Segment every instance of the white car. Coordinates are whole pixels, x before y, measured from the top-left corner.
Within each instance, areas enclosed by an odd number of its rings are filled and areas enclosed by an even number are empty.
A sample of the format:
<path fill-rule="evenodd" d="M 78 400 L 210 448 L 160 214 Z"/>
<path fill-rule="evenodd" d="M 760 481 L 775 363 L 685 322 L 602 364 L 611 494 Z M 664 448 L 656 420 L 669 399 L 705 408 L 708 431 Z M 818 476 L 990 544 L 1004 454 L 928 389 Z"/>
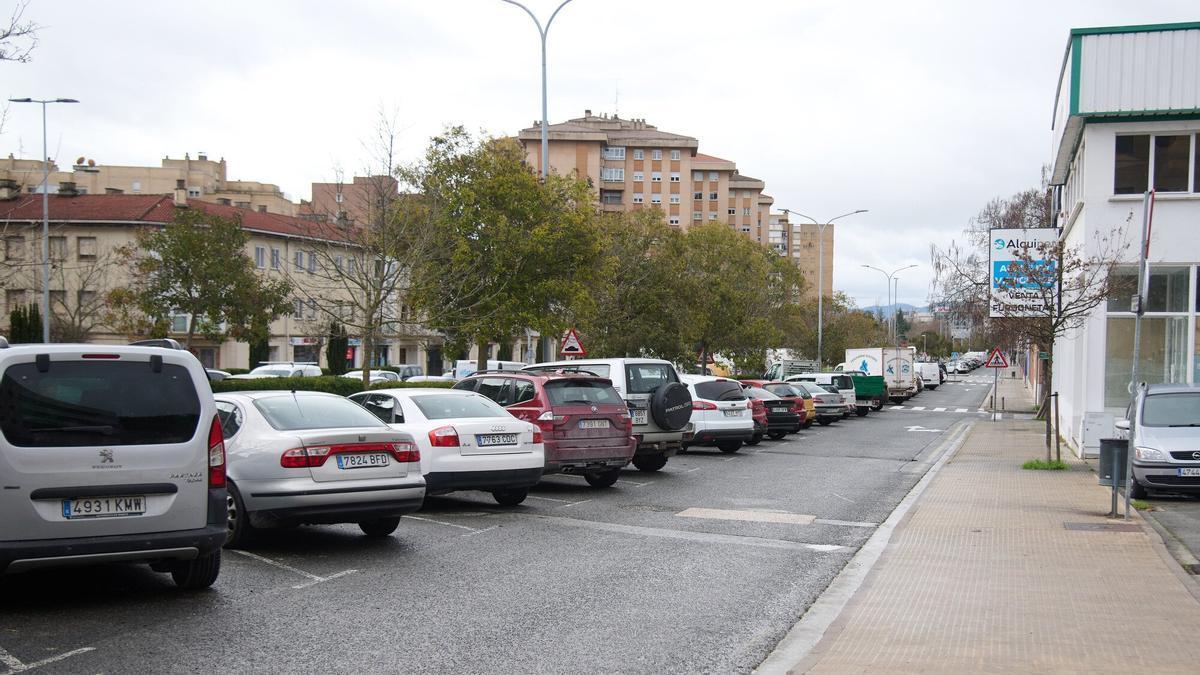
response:
<path fill-rule="evenodd" d="M 851 413 L 861 416 L 866 416 L 870 410 L 869 402 L 864 401 L 863 405 L 859 407 L 852 376 L 843 372 L 835 372 L 831 373 L 814 373 L 795 375 L 788 378 L 787 382 L 807 382 L 812 383 L 831 393 L 835 393 L 841 396 L 845 405 L 845 414 L 841 417 L 846 418 Z"/>
<path fill-rule="evenodd" d="M 370 370 L 368 376 L 370 384 L 375 384 L 381 382 L 396 382 L 401 381 L 400 375 L 395 372 L 387 370 Z M 363 370 L 354 370 L 343 374 L 342 377 L 361 381 L 363 377 Z"/>
<path fill-rule="evenodd" d="M 214 396 L 228 457 L 228 546 L 239 546 L 258 528 L 311 524 L 356 523 L 368 537 L 389 536 L 398 526 L 401 515 L 420 509 L 426 489 L 420 469 L 420 450 L 411 435 L 397 431 L 339 395 L 314 392 L 264 391 L 222 394 Z"/>
<path fill-rule="evenodd" d="M 289 363 L 272 363 L 259 366 L 244 374 L 233 375 L 226 379 L 232 380 L 245 379 L 258 379 L 276 377 L 299 377 L 320 376 L 322 373 L 320 368 L 314 364 Z"/>
<path fill-rule="evenodd" d="M 752 440 L 754 432 L 751 404 L 740 382 L 728 378 L 698 375 L 681 375 L 680 379 L 688 387 L 692 400 L 691 423 L 693 427 L 693 438 L 687 445 L 714 445 L 724 453 L 736 453 L 745 442 Z"/>
<path fill-rule="evenodd" d="M 541 480 L 545 462 L 541 430 L 535 425 L 515 418 L 507 410 L 483 395 L 468 391 L 436 388 L 409 388 L 405 389 L 385 389 L 354 394 L 348 397 L 394 429 L 410 433 L 419 447 L 427 494 L 436 495 L 465 490 L 490 491 L 500 505 L 514 506 L 524 501 L 530 488 Z"/>

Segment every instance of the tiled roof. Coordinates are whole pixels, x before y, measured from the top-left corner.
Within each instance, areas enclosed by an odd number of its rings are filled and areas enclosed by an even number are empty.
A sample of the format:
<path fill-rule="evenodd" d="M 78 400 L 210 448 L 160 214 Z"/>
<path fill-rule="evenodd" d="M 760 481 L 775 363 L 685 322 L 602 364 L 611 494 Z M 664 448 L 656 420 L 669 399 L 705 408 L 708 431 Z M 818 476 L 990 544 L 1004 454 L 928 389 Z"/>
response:
<path fill-rule="evenodd" d="M 116 194 L 66 196 L 52 194 L 48 197 L 50 222 L 83 222 L 133 224 L 164 224 L 173 220 L 176 207 L 172 195 L 150 195 Z M 244 229 L 287 236 L 304 237 L 320 237 L 324 232 L 320 224 L 299 218 L 190 199 L 187 206 L 227 219 L 240 220 Z M 15 199 L 0 201 L 0 223 L 12 221 L 40 221 L 42 217 L 42 198 L 40 194 L 23 194 Z"/>

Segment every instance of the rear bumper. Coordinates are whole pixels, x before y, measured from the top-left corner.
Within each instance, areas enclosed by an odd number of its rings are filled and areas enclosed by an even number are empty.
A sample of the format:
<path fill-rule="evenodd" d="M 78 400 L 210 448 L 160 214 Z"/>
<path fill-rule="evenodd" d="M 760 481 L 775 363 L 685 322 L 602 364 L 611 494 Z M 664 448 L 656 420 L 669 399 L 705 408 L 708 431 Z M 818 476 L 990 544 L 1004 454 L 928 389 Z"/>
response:
<path fill-rule="evenodd" d="M 538 483 L 543 475 L 543 467 L 533 468 L 487 471 L 437 472 L 425 475 L 427 493 L 433 495 L 462 490 L 477 490 L 490 491 L 500 489 L 514 489 L 530 487 Z"/>
<path fill-rule="evenodd" d="M 371 518 L 396 516 L 418 510 L 423 503 L 425 487 L 419 476 L 415 476 L 405 483 L 364 484 L 358 481 L 336 481 L 316 482 L 309 480 L 256 481 L 242 480 L 236 481 L 251 522 L 254 526 L 265 527 L 292 524 L 324 524 L 354 522 Z"/>
<path fill-rule="evenodd" d="M 209 524 L 200 529 L 155 533 L 16 542 L 0 542 L 0 572 L 18 572 L 49 567 L 77 566 L 116 562 L 151 562 L 163 560 L 189 560 L 218 551 L 225 543 L 228 533 L 227 524 L 223 521 L 218 524 Z"/>
<path fill-rule="evenodd" d="M 697 430 L 691 443 L 697 445 L 709 444 L 727 440 L 732 441 L 748 441 L 752 439 L 754 432 L 753 428 L 748 427 L 739 429 L 705 429 Z"/>
<path fill-rule="evenodd" d="M 793 413 L 785 414 L 773 414 L 768 416 L 767 427 L 767 431 L 790 431 L 796 429 L 802 422 L 800 415 Z"/>
<path fill-rule="evenodd" d="M 637 442 L 633 437 L 627 436 L 621 445 L 598 445 L 590 447 L 560 447 L 560 442 L 550 441 L 545 442 L 545 474 L 583 472 L 581 471 L 625 466 L 632 458 L 636 450 Z M 621 439 L 606 439 L 606 442 L 616 441 Z"/>

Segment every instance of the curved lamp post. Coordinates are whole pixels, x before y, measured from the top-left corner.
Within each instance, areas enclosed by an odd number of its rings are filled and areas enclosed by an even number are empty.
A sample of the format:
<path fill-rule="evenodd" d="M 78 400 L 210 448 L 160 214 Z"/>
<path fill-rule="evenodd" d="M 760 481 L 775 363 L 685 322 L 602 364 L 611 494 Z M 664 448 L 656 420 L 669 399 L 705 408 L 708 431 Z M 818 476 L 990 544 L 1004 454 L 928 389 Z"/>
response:
<path fill-rule="evenodd" d="M 898 302 L 898 278 L 895 277 L 899 272 L 919 266 L 917 264 L 913 264 L 898 268 L 890 273 L 880 268 L 869 265 L 863 264 L 862 267 L 878 271 L 885 275 L 887 281 L 888 301 L 889 305 L 893 305 L 892 289 L 893 281 L 896 281 L 896 298 L 895 302 Z M 898 331 L 896 331 L 894 320 L 896 307 L 892 307 L 892 311 L 889 323 L 892 328 L 892 338 L 898 348 Z"/>
<path fill-rule="evenodd" d="M 548 32 L 554 19 L 562 8 L 573 0 L 564 0 L 553 12 L 544 27 L 534 13 L 523 4 L 514 0 L 502 0 L 502 1 L 519 7 L 525 11 L 534 22 L 539 32 L 541 43 L 541 66 L 542 100 L 541 145 L 541 178 L 546 178 L 548 171 L 548 132 L 546 42 Z"/>

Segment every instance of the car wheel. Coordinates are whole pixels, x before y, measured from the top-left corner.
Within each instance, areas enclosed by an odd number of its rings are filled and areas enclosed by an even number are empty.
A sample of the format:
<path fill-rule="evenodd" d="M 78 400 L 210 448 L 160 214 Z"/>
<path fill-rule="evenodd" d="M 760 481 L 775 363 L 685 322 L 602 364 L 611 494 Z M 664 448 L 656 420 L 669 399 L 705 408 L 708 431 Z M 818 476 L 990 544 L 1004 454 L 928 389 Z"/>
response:
<path fill-rule="evenodd" d="M 848 419 L 849 417 L 849 412 L 844 412 L 842 415 L 842 419 Z"/>
<path fill-rule="evenodd" d="M 806 420 L 803 424 L 801 428 L 802 429 L 810 429 L 813 424 L 813 420 Z"/>
<path fill-rule="evenodd" d="M 873 411 L 882 411 L 884 407 L 884 403 L 881 401 L 877 401 L 872 406 Z"/>
<path fill-rule="evenodd" d="M 752 438 L 744 443 L 748 446 L 754 446 L 760 443 L 762 439 L 763 435 L 761 432 L 756 432 Z M 774 438 L 774 436 L 771 437 Z"/>
<path fill-rule="evenodd" d="M 1131 478 L 1128 483 L 1129 497 L 1132 499 L 1145 499 L 1148 495 L 1147 489 L 1134 478 Z"/>
<path fill-rule="evenodd" d="M 528 494 L 528 488 L 520 488 L 518 489 L 510 489 L 498 490 L 491 492 L 494 498 L 501 506 L 516 506 L 522 503 L 526 498 Z"/>
<path fill-rule="evenodd" d="M 864 417 L 868 415 L 871 409 L 865 406 L 861 406 L 856 408 L 856 415 L 860 417 Z"/>
<path fill-rule="evenodd" d="M 221 553 L 219 549 L 209 554 L 180 563 L 171 570 L 172 579 L 181 590 L 200 590 L 210 587 L 217 579 L 220 571 Z"/>
<path fill-rule="evenodd" d="M 254 529 L 249 520 L 249 516 L 236 485 L 230 481 L 227 485 L 227 511 L 228 533 L 225 546 L 231 548 L 238 548 L 244 546 L 253 536 Z"/>
<path fill-rule="evenodd" d="M 604 471 L 589 472 L 584 475 L 585 479 L 590 486 L 597 488 L 608 488 L 615 484 L 620 475 L 620 468 L 616 468 Z"/>
<path fill-rule="evenodd" d="M 373 538 L 380 538 L 390 536 L 397 528 L 400 522 L 400 517 L 388 517 L 362 521 L 357 524 L 366 536 Z"/>
<path fill-rule="evenodd" d="M 662 455 L 647 455 L 645 456 L 635 456 L 632 461 L 633 465 L 638 469 L 645 472 L 652 472 L 660 470 L 666 465 L 668 458 Z"/>
<path fill-rule="evenodd" d="M 741 441 L 720 441 L 716 443 L 718 448 L 722 453 L 731 454 L 736 453 L 744 443 Z"/>
<path fill-rule="evenodd" d="M 832 419 L 826 418 L 820 418 L 818 421 L 820 425 L 825 426 L 826 426 L 830 425 L 833 421 Z"/>
<path fill-rule="evenodd" d="M 784 431 L 775 431 L 771 432 L 768 432 L 768 437 L 772 440 L 779 440 L 785 437 L 788 432 Z"/>

